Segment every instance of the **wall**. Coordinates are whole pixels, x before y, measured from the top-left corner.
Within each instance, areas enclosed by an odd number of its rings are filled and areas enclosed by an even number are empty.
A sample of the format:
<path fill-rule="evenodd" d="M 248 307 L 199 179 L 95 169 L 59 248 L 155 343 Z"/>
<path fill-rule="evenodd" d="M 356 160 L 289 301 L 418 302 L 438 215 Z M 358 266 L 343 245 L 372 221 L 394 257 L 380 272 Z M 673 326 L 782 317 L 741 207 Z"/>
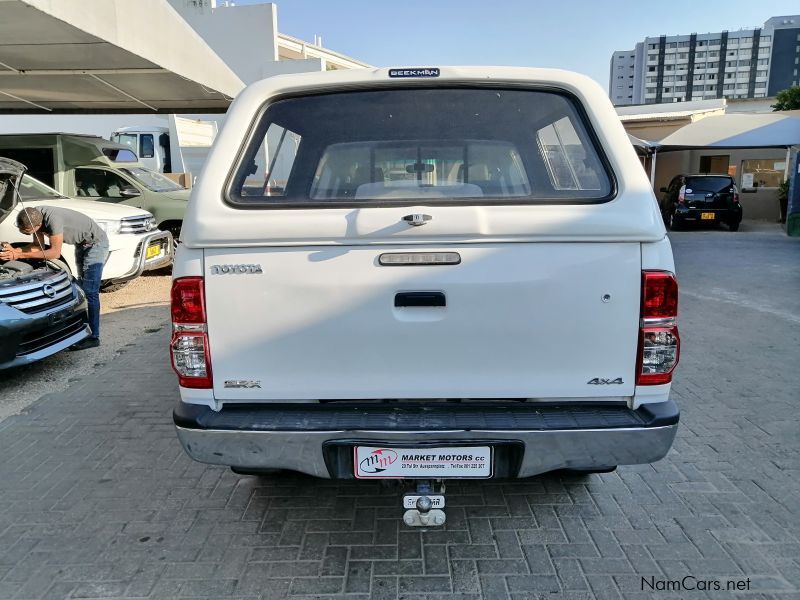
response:
<path fill-rule="evenodd" d="M 228 6 L 198 6 L 188 0 L 169 0 L 170 4 L 227 64 L 246 85 L 270 75 L 267 70 L 270 63 L 278 60 L 277 32 L 277 9 L 275 4 L 264 4 Z"/>
<path fill-rule="evenodd" d="M 793 86 L 799 81 L 797 72 L 798 64 L 794 61 L 800 54 L 798 50 L 799 42 L 800 28 L 774 29 L 771 66 L 768 87 L 768 96 L 774 96 L 780 91 Z"/>

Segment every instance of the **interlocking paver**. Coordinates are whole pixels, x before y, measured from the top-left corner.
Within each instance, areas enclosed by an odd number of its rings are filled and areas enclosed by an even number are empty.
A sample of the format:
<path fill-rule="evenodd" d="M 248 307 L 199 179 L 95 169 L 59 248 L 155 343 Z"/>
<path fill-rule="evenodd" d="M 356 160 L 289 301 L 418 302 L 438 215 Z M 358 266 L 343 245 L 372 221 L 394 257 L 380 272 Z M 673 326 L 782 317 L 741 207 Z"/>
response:
<path fill-rule="evenodd" d="M 402 526 L 398 485 L 323 481 L 296 475 L 241 477 L 223 468 L 194 463 L 183 454 L 171 427 L 171 408 L 176 399 L 175 382 L 167 362 L 166 331 L 145 335 L 94 375 L 76 382 L 66 392 L 45 396 L 23 414 L 0 421 L 0 598 L 227 598 L 470 599 L 535 598 L 622 598 L 667 597 L 642 588 L 642 577 L 679 579 L 685 575 L 721 581 L 751 579 L 750 598 L 796 598 L 800 596 L 800 403 L 796 379 L 797 340 L 800 335 L 800 244 L 775 232 L 687 232 L 672 235 L 682 292 L 680 326 L 685 349 L 673 389 L 683 415 L 675 445 L 666 459 L 654 465 L 623 467 L 614 473 L 583 477 L 558 473 L 521 481 L 451 482 L 448 486 L 447 524 L 444 529 L 421 532 Z"/>

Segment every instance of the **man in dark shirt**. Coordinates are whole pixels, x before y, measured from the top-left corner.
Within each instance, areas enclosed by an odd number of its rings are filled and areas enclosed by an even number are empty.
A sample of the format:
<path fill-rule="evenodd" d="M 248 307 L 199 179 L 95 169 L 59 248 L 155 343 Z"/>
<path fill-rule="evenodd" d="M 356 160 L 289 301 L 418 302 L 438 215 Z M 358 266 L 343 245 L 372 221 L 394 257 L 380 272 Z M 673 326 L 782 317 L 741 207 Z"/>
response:
<path fill-rule="evenodd" d="M 17 226 L 21 233 L 33 236 L 34 242 L 18 249 L 6 245 L 0 252 L 0 260 L 31 259 L 55 259 L 60 257 L 63 243 L 74 245 L 78 282 L 87 296 L 89 319 L 92 332 L 91 336 L 74 345 L 71 349 L 77 350 L 99 346 L 99 315 L 100 311 L 99 292 L 103 267 L 108 255 L 108 240 L 104 231 L 89 217 L 76 211 L 57 207 L 42 206 L 22 209 L 17 217 Z M 49 248 L 46 247 L 45 236 L 48 240 Z"/>

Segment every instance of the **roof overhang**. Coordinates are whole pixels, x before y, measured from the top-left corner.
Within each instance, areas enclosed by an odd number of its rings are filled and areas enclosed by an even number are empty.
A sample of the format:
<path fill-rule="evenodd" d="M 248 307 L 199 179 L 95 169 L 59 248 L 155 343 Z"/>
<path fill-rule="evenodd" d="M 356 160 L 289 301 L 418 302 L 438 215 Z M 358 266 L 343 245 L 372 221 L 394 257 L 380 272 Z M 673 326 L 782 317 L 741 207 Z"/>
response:
<path fill-rule="evenodd" d="M 0 0 L 0 113 L 165 113 L 184 112 L 201 113 L 224 112 L 244 84 L 167 2 L 158 0 Z"/>
<path fill-rule="evenodd" d="M 800 144 L 800 110 L 768 113 L 738 113 L 709 117 L 687 125 L 658 142 L 658 151 L 694 149 L 703 149 L 784 148 Z"/>

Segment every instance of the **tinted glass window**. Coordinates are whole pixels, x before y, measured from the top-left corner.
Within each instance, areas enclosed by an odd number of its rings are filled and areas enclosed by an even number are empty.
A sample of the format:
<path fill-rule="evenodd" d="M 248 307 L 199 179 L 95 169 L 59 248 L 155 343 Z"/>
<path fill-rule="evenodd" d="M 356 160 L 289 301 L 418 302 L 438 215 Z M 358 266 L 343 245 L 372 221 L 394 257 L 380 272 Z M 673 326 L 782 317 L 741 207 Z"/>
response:
<path fill-rule="evenodd" d="M 717 193 L 726 191 L 734 185 L 731 177 L 689 177 L 686 181 L 686 188 L 695 191 L 700 192 Z"/>
<path fill-rule="evenodd" d="M 114 162 L 137 162 L 138 158 L 134 152 L 130 150 L 105 147 L 102 150 L 104 155 Z"/>
<path fill-rule="evenodd" d="M 281 100 L 270 105 L 263 114 L 233 178 L 228 198 L 234 204 L 274 206 L 333 206 L 425 201 L 429 203 L 477 202 L 602 200 L 612 193 L 611 181 L 579 112 L 567 96 L 553 92 L 522 90 L 480 89 L 419 89 L 338 93 Z"/>
<path fill-rule="evenodd" d="M 142 158 L 152 158 L 154 155 L 154 139 L 152 134 L 142 134 L 140 137 L 140 151 L 139 156 Z"/>

